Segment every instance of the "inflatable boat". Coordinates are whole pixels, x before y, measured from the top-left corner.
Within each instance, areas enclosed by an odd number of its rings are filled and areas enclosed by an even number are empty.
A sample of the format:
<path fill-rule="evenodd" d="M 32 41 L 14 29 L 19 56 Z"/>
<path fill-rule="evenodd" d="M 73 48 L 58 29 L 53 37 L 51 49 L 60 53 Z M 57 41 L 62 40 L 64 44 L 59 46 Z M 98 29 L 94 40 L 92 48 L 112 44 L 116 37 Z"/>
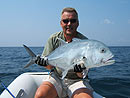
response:
<path fill-rule="evenodd" d="M 44 79 L 48 78 L 49 75 L 48 72 L 32 72 L 28 73 L 24 73 L 17 77 L 7 88 L 5 86 L 5 89 L 0 96 L 0 98 L 34 98 L 35 93 L 37 89 L 40 85 Z M 106 98 L 102 96 L 95 92 L 93 92 L 93 97 L 96 98 Z"/>

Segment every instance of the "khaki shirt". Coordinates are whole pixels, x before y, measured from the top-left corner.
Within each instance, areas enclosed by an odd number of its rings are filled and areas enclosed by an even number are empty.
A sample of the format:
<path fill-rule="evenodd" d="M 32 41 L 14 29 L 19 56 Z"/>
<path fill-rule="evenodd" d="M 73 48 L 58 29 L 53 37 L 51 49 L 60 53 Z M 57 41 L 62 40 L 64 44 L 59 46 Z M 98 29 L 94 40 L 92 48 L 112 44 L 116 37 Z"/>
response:
<path fill-rule="evenodd" d="M 57 39 L 60 38 L 65 41 L 66 41 L 65 36 L 64 38 L 64 34 L 61 30 L 61 32 L 58 32 L 52 35 L 51 36 L 48 40 L 46 46 L 45 44 L 44 50 L 42 54 L 42 56 L 47 56 L 48 55 L 58 47 L 60 46 L 60 41 Z M 83 35 L 82 34 L 78 32 L 75 37 L 75 38 L 84 39 L 89 39 Z M 74 77 L 75 74 L 76 76 L 75 78 L 79 78 L 77 76 L 75 73 L 75 71 L 74 73 L 72 69 L 71 71 L 68 72 L 67 76 L 71 76 L 69 77 L 73 76 Z M 62 72 L 57 68 L 56 69 L 59 75 L 61 75 Z"/>

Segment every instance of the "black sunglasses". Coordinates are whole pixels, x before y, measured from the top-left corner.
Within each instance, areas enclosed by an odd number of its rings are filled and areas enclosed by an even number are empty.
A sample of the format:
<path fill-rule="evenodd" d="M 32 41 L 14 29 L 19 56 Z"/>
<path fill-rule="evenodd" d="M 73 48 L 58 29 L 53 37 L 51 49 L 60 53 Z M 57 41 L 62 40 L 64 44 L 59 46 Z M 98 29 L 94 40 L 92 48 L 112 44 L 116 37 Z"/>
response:
<path fill-rule="evenodd" d="M 66 24 L 69 22 L 74 23 L 78 20 L 76 19 L 63 19 L 62 21 Z"/>

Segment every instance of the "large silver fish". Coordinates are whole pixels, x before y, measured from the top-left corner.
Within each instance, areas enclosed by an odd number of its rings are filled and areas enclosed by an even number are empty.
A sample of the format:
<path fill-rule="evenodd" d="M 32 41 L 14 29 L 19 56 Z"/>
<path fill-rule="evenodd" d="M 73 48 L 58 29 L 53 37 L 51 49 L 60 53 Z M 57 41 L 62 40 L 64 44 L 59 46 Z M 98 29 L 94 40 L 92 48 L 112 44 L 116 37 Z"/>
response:
<path fill-rule="evenodd" d="M 77 65 L 82 63 L 87 69 L 85 70 L 88 70 L 90 68 L 103 66 L 112 64 L 116 61 L 111 59 L 114 56 L 110 50 L 106 45 L 99 41 L 95 40 L 78 40 L 76 39 L 70 43 L 67 43 L 61 39 L 58 39 L 61 41 L 62 45 L 57 48 L 51 53 L 47 56 L 48 62 L 50 65 L 59 67 L 62 71 L 62 80 L 65 77 L 68 71 L 68 70 L 73 69 L 73 68 L 77 63 Z M 25 48 L 31 56 L 32 58 L 28 64 L 27 63 L 26 67 L 32 64 L 34 64 L 37 57 L 28 47 L 24 45 Z"/>

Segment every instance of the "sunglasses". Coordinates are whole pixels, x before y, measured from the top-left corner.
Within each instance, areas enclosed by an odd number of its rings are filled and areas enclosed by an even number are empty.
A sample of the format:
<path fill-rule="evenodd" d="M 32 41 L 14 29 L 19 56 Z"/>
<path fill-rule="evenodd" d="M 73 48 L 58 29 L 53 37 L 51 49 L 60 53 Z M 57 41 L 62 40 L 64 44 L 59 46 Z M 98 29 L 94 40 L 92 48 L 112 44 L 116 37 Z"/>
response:
<path fill-rule="evenodd" d="M 74 23 L 78 20 L 76 19 L 64 19 L 62 20 L 66 25 L 69 21 L 70 23 Z"/>

